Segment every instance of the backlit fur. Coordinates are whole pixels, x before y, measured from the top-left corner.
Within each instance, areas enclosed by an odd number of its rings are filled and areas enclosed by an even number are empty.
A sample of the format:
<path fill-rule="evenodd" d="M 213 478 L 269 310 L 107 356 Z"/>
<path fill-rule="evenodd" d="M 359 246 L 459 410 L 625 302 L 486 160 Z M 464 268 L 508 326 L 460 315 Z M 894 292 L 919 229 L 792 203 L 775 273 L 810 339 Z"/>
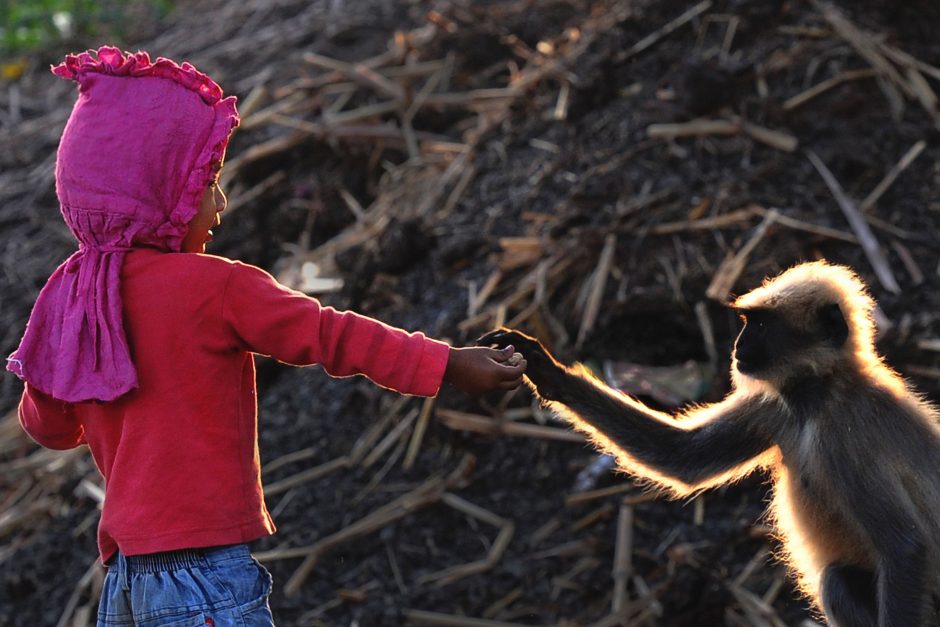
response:
<path fill-rule="evenodd" d="M 796 573 L 800 588 L 818 607 L 843 618 L 839 626 L 861 624 L 921 625 L 929 610 L 930 600 L 940 592 L 940 426 L 935 408 L 920 398 L 879 356 L 875 348 L 874 302 L 858 276 L 846 267 L 813 261 L 788 270 L 734 301 L 735 308 L 773 310 L 791 329 L 819 330 L 819 308 L 837 303 L 849 330 L 843 343 L 822 334 L 786 355 L 769 371 L 747 376 L 732 363 L 733 390 L 722 402 L 690 408 L 676 415 L 655 411 L 595 379 L 581 367 L 566 368 L 557 362 L 533 339 L 516 332 L 502 332 L 501 341 L 516 343 L 530 359 L 526 378 L 542 400 L 604 450 L 616 456 L 621 468 L 680 497 L 741 478 L 757 468 L 769 468 L 775 484 L 770 516 L 782 545 L 780 556 Z M 843 565 L 861 570 L 881 587 L 876 599 L 864 586 L 839 574 Z M 863 606 L 874 602 L 879 605 L 873 618 Z"/>

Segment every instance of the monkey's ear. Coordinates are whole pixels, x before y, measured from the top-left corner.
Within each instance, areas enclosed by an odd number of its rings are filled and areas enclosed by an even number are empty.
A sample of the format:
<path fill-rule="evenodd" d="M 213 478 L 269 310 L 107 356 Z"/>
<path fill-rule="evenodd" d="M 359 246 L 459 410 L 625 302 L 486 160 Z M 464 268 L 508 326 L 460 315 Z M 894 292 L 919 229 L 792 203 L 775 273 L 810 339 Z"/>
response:
<path fill-rule="evenodd" d="M 824 305 L 819 307 L 817 311 L 818 319 L 824 336 L 836 346 L 842 346 L 848 337 L 849 330 L 847 322 L 838 303 Z"/>

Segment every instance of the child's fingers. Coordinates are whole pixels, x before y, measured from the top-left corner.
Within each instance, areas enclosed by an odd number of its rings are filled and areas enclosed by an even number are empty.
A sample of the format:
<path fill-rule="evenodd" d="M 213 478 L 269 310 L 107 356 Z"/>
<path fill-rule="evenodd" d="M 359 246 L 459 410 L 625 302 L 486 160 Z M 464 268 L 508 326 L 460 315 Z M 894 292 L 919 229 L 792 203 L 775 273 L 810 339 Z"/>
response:
<path fill-rule="evenodd" d="M 511 365 L 501 363 L 499 373 L 500 379 L 504 381 L 511 380 L 521 379 L 525 371 L 527 364 L 526 360 L 523 359 L 518 362 Z"/>
<path fill-rule="evenodd" d="M 485 348 L 486 354 L 489 358 L 501 364 L 507 361 L 511 358 L 515 351 L 514 347 L 508 344 L 505 348 L 499 349 Z"/>
<path fill-rule="evenodd" d="M 522 377 L 508 381 L 504 381 L 497 385 L 498 389 L 505 391 L 510 391 L 516 389 L 523 383 Z"/>
<path fill-rule="evenodd" d="M 500 375 L 499 380 L 495 386 L 502 390 L 514 390 L 522 384 L 522 375 L 525 374 L 525 361 L 516 366 L 500 366 Z"/>

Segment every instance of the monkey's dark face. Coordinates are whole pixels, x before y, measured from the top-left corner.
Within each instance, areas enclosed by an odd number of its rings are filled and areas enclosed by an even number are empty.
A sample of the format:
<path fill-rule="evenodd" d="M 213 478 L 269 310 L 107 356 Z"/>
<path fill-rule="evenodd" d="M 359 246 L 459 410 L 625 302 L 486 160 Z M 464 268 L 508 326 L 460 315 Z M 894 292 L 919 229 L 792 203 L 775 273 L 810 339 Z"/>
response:
<path fill-rule="evenodd" d="M 735 342 L 734 353 L 738 370 L 745 374 L 756 376 L 767 370 L 780 360 L 785 359 L 790 350 L 790 345 L 794 334 L 773 311 L 766 310 L 738 311 L 743 326 Z"/>
<path fill-rule="evenodd" d="M 785 316 L 774 310 L 766 309 L 738 310 L 743 326 L 735 342 L 734 353 L 738 369 L 741 373 L 757 378 L 771 378 L 776 373 L 784 374 L 791 370 L 789 366 L 798 366 L 802 364 L 817 361 L 826 353 L 836 354 L 846 341 L 848 334 L 848 327 L 837 304 L 821 306 L 815 312 L 803 315 L 812 321 L 807 328 L 797 328 L 788 322 Z"/>

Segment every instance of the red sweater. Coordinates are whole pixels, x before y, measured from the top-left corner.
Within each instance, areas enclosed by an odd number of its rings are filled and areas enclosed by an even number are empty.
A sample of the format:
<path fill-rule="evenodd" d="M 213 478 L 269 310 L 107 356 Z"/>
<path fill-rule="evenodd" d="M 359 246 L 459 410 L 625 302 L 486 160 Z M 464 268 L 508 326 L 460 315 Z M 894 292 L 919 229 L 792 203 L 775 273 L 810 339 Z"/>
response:
<path fill-rule="evenodd" d="M 253 353 L 264 354 L 293 365 L 321 364 L 333 377 L 363 374 L 379 385 L 406 394 L 434 396 L 441 384 L 448 357 L 448 346 L 418 333 L 410 334 L 361 315 L 321 306 L 318 301 L 282 286 L 262 269 L 212 256 L 139 250 L 128 253 L 121 278 L 125 326 L 139 378 L 138 389 L 110 403 L 65 404 L 27 384 L 18 410 L 22 427 L 37 443 L 53 449 L 68 449 L 87 443 L 107 486 L 98 535 L 100 555 L 106 562 L 118 548 L 127 555 L 246 542 L 274 532 L 274 525 L 263 501 L 257 440 L 257 407 Z"/>

